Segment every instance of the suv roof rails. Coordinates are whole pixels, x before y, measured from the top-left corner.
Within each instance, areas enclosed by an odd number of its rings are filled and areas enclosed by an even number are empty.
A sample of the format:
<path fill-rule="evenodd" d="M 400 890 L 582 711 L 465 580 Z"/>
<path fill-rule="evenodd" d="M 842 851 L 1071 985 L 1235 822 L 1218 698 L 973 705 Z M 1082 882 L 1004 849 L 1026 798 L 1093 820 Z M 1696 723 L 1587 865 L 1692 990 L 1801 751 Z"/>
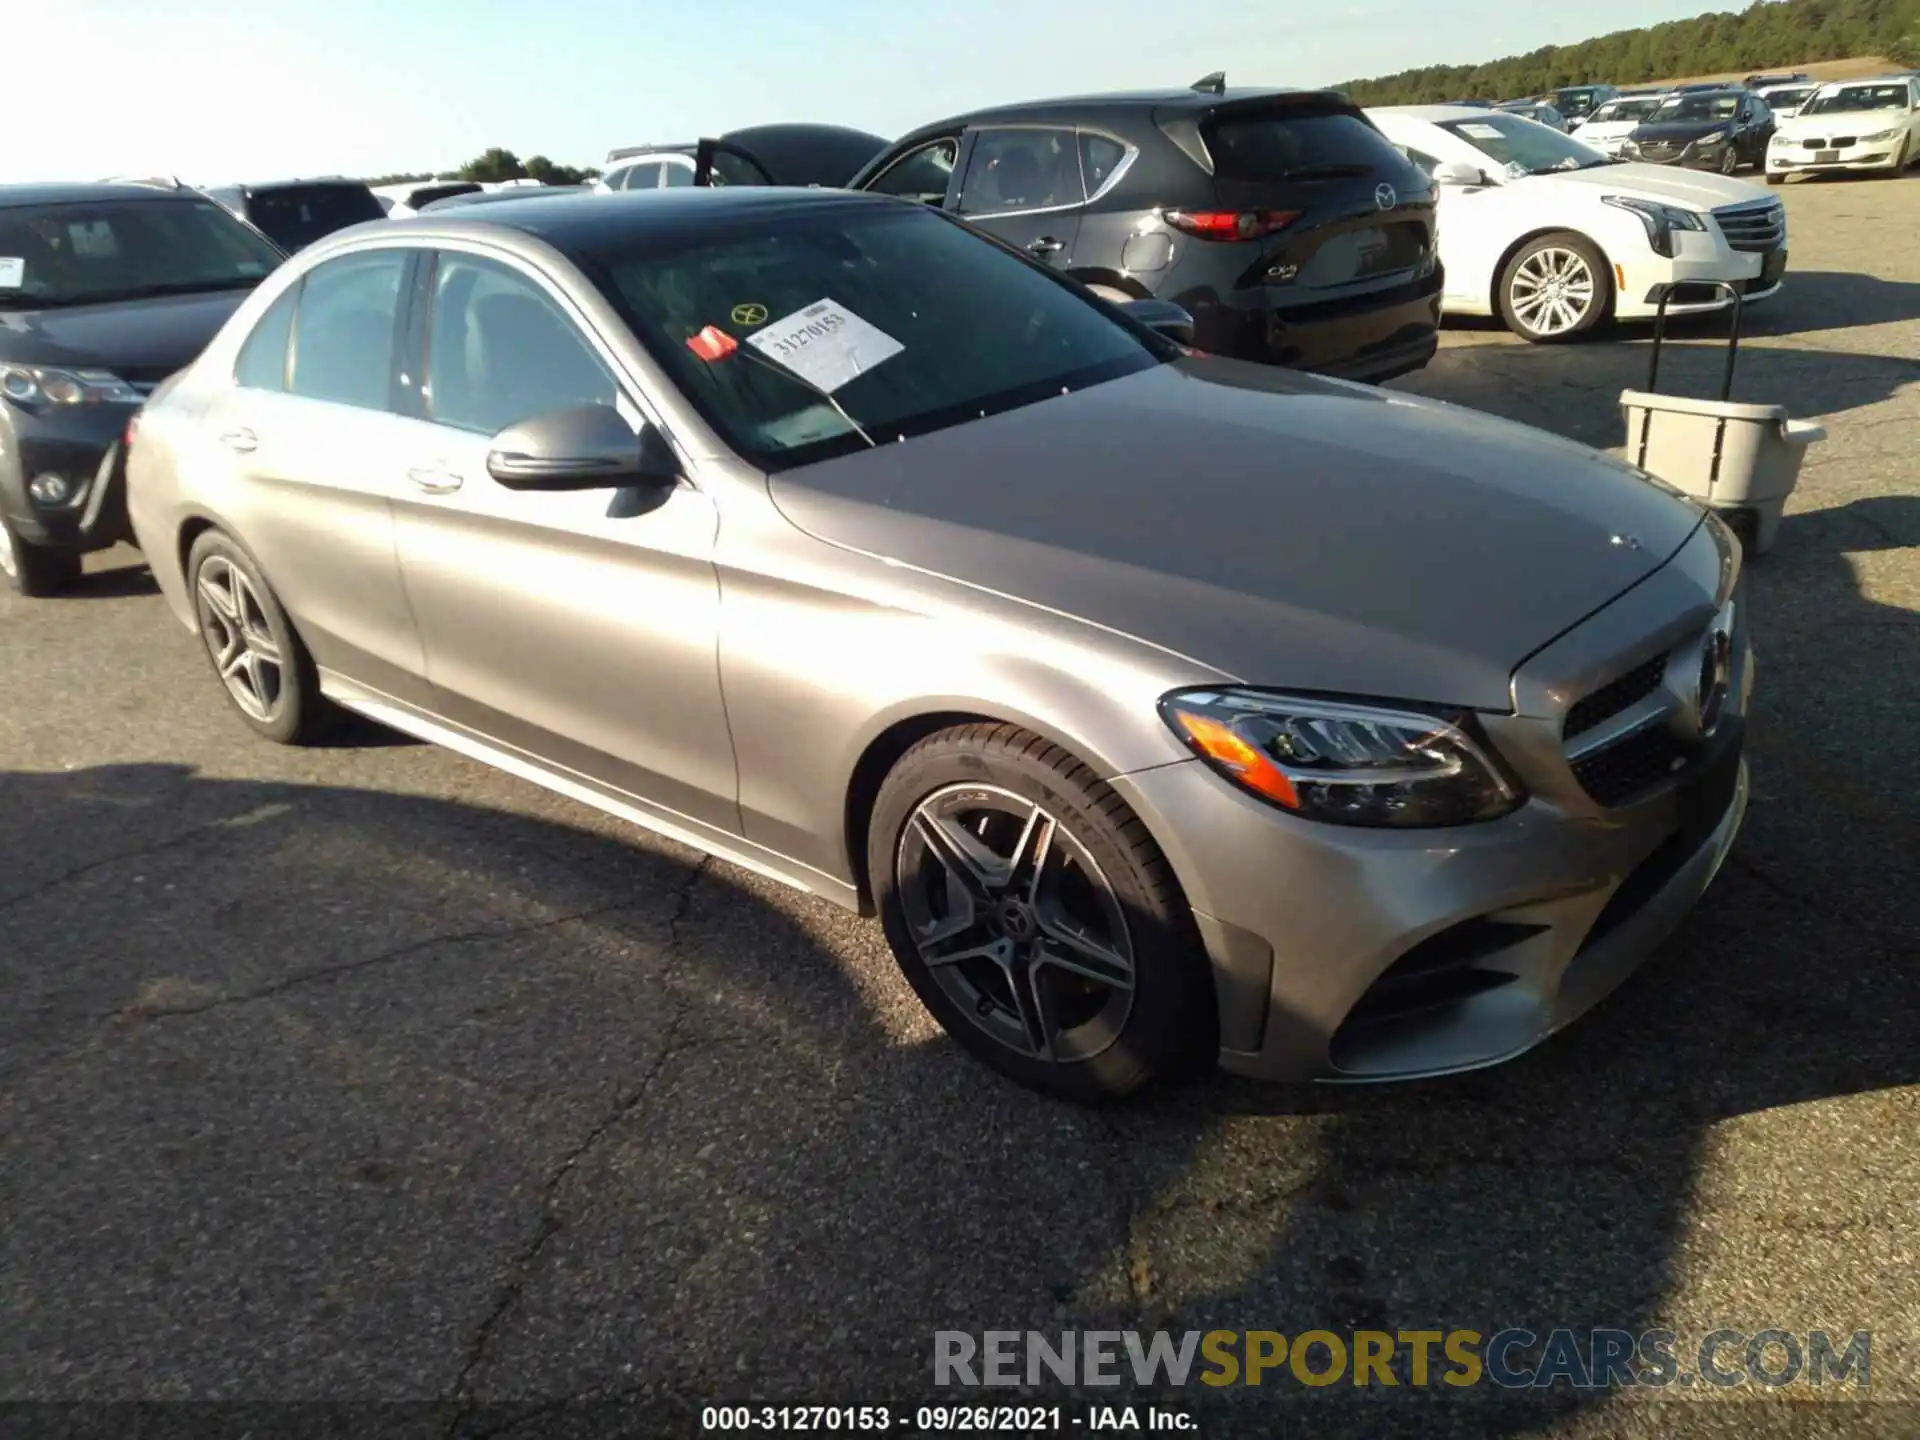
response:
<path fill-rule="evenodd" d="M 99 183 L 105 184 L 126 184 L 178 191 L 191 188 L 175 176 L 111 176 Z"/>
<path fill-rule="evenodd" d="M 1201 93 L 1224 94 L 1226 87 L 1225 71 L 1217 71 L 1209 74 L 1192 84 L 1189 88 Z"/>

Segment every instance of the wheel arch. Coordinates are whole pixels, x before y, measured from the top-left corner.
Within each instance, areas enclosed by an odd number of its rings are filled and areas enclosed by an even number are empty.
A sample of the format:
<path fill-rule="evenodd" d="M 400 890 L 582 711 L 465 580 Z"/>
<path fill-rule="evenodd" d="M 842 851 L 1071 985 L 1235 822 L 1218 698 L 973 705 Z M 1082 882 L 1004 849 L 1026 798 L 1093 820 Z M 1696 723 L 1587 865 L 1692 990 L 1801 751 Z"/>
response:
<path fill-rule="evenodd" d="M 1610 318 L 1617 302 L 1619 288 L 1614 269 L 1616 263 L 1604 243 L 1589 231 L 1564 224 L 1537 226 L 1520 236 L 1502 251 L 1493 265 L 1488 284 L 1487 298 L 1491 316 L 1500 317 L 1503 313 L 1500 290 L 1508 267 L 1519 252 L 1534 241 L 1550 236 L 1562 234 L 1574 236 L 1590 245 L 1599 253 L 1606 271 L 1605 278 L 1608 294 L 1607 314 L 1601 317 L 1602 321 Z"/>

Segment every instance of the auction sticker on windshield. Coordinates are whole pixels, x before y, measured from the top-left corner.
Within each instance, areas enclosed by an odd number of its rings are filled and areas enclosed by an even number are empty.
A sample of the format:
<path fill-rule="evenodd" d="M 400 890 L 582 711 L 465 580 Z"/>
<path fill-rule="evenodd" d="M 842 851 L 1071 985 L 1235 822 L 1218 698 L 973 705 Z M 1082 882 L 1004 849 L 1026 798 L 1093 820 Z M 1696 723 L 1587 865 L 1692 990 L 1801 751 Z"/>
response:
<path fill-rule="evenodd" d="M 1503 132 L 1497 127 L 1486 123 L 1470 122 L 1458 126 L 1460 134 L 1483 139 L 1503 139 Z"/>
<path fill-rule="evenodd" d="M 25 260 L 19 257 L 0 257 L 0 289 L 17 289 L 24 287 L 25 275 Z"/>
<path fill-rule="evenodd" d="M 747 338 L 746 343 L 822 391 L 830 393 L 844 386 L 866 371 L 903 352 L 904 344 L 827 297 L 772 323 Z"/>

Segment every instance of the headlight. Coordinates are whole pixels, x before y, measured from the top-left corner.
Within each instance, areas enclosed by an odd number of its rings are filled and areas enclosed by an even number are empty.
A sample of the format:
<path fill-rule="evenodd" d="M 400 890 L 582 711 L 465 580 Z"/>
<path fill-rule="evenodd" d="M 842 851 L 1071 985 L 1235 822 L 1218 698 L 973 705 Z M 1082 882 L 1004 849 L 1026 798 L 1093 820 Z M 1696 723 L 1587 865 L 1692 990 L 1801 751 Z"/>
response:
<path fill-rule="evenodd" d="M 1650 245 L 1656 254 L 1670 258 L 1674 252 L 1672 236 L 1674 231 L 1705 231 L 1704 221 L 1698 213 L 1658 202 L 1633 197 L 1609 195 L 1602 197 L 1604 202 L 1638 215 L 1645 227 Z"/>
<path fill-rule="evenodd" d="M 112 372 L 99 369 L 66 370 L 54 368 L 17 365 L 0 365 L 0 391 L 6 398 L 23 404 L 42 403 L 61 405 L 108 403 L 139 403 L 142 397 L 133 387 Z"/>
<path fill-rule="evenodd" d="M 1699 137 L 1693 142 L 1695 146 L 1703 149 L 1715 147 L 1724 143 L 1729 139 L 1731 133 L 1725 130 L 1719 130 Z"/>
<path fill-rule="evenodd" d="M 1857 137 L 1857 143 L 1870 143 L 1884 141 L 1892 138 L 1900 132 L 1897 127 L 1884 130 L 1876 133 L 1864 135 Z"/>
<path fill-rule="evenodd" d="M 1510 812 L 1525 799 L 1470 733 L 1472 722 L 1464 713 L 1444 716 L 1241 689 L 1198 689 L 1171 693 L 1160 702 L 1161 717 L 1212 769 L 1256 796 L 1303 818 L 1351 826 L 1399 828 L 1450 826 L 1492 819 Z"/>

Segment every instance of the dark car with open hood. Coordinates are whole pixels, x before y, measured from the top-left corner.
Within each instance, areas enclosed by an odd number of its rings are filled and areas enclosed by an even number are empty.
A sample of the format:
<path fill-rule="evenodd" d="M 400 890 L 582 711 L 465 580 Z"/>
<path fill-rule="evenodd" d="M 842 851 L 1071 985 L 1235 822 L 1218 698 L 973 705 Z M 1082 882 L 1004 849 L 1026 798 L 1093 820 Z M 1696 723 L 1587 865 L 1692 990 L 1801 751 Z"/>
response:
<path fill-rule="evenodd" d="M 925 201 L 1068 275 L 1111 302 L 1153 297 L 1180 305 L 1193 316 L 1196 346 L 1206 352 L 1375 382 L 1424 366 L 1436 350 L 1441 288 L 1432 180 L 1403 156 L 1344 95 L 1335 92 L 1231 88 L 1217 72 L 1184 89 L 1053 99 L 981 111 L 920 128 L 898 142 L 853 180 L 853 188 Z"/>
<path fill-rule="evenodd" d="M 155 387 L 194 359 L 252 289 L 286 258 L 276 246 L 200 192 L 170 186 L 113 184 L 0 186 L 0 577 L 21 594 L 48 595 L 68 587 L 80 572 L 82 555 L 131 537 L 124 508 L 124 455 L 132 418 Z"/>

